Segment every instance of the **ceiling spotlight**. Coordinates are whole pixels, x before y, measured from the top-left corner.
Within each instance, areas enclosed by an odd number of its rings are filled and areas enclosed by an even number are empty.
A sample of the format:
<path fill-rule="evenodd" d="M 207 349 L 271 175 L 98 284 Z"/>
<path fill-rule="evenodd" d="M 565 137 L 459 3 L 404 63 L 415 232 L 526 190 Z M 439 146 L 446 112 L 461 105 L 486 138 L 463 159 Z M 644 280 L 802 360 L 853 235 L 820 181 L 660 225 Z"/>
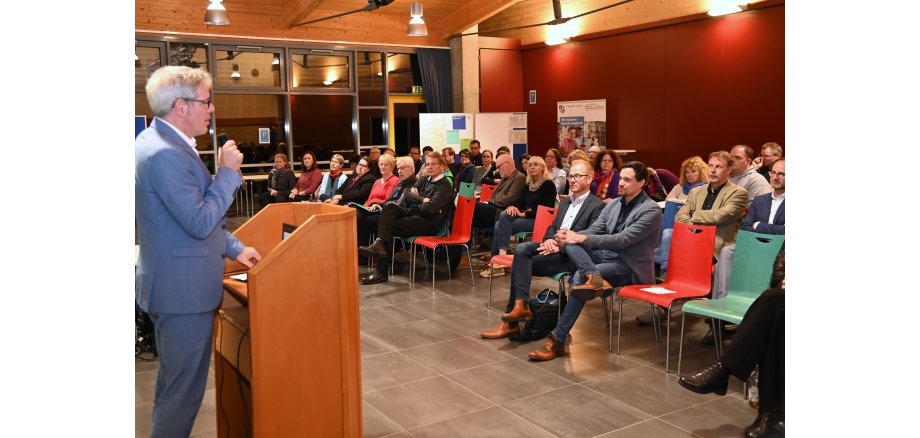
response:
<path fill-rule="evenodd" d="M 272 65 L 279 65 L 280 63 L 280 59 L 277 57 L 275 57 L 272 62 Z"/>
<path fill-rule="evenodd" d="M 210 0 L 210 4 L 206 7 L 205 24 L 214 25 L 229 25 L 230 23 L 229 17 L 225 8 L 221 3 L 222 0 Z"/>
<path fill-rule="evenodd" d="M 241 76 L 239 72 L 239 65 L 237 64 L 233 64 L 232 69 L 233 70 L 230 76 L 231 78 L 236 79 L 240 78 Z"/>
<path fill-rule="evenodd" d="M 413 2 L 410 6 L 410 14 L 411 18 L 408 25 L 407 32 L 407 36 L 427 36 L 428 34 L 427 28 L 422 18 L 423 12 L 423 6 L 421 2 Z"/>
<path fill-rule="evenodd" d="M 724 15 L 741 12 L 747 8 L 747 2 L 736 0 L 711 0 L 710 8 L 707 12 L 707 14 L 714 17 Z"/>
<path fill-rule="evenodd" d="M 377 76 L 383 76 L 383 72 L 381 71 L 377 73 Z"/>

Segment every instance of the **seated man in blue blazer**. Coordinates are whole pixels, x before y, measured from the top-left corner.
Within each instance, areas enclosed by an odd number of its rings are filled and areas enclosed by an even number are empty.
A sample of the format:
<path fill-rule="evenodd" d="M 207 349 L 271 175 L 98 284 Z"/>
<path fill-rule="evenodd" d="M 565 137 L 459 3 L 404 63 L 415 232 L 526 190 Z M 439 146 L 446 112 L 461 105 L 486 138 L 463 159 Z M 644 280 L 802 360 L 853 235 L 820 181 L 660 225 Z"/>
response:
<path fill-rule="evenodd" d="M 169 65 L 152 73 L 146 86 L 148 101 L 156 116 L 150 126 L 136 137 L 135 212 L 140 250 L 136 273 L 136 301 L 139 307 L 150 315 L 154 325 L 160 363 L 156 383 L 151 437 L 188 437 L 204 395 L 212 349 L 213 314 L 222 299 L 222 280 L 226 256 L 248 267 L 262 259 L 253 247 L 247 247 L 227 231 L 225 215 L 242 180 L 239 171 L 243 157 L 232 140 L 225 143 L 219 151 L 217 173 L 213 178 L 199 157 L 195 147 L 195 136 L 207 134 L 214 107 L 210 95 L 211 75 L 204 70 Z"/>
<path fill-rule="evenodd" d="M 557 244 L 554 235 L 561 230 L 582 231 L 596 221 L 606 204 L 590 192 L 591 176 L 595 173 L 587 161 L 576 161 L 570 169 L 568 178 L 571 190 L 569 196 L 563 199 L 553 222 L 547 229 L 543 242 L 526 242 L 516 246 L 511 272 L 511 288 L 506 312 L 502 317 L 502 322 L 488 330 L 481 332 L 481 338 L 498 339 L 521 333 L 522 328 L 518 321 L 531 318 L 532 313 L 528 306 L 532 276 L 549 276 L 572 270 L 574 267 Z"/>

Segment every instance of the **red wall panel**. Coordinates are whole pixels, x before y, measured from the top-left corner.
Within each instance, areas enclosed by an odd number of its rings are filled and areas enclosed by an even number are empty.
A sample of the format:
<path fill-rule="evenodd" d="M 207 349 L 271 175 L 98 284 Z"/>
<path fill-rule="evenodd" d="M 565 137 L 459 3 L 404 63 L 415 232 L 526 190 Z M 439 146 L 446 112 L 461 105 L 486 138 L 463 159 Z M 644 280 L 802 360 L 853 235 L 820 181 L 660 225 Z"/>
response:
<path fill-rule="evenodd" d="M 517 112 L 523 110 L 522 105 L 523 101 L 522 56 L 521 52 L 517 50 L 502 50 L 480 49 L 480 112 Z"/>
<path fill-rule="evenodd" d="M 677 171 L 682 160 L 691 155 L 706 156 L 713 151 L 744 142 L 758 151 L 763 143 L 770 141 L 784 142 L 784 6 L 780 5 L 727 16 L 673 25 L 557 46 L 523 51 L 523 87 L 521 101 L 528 116 L 530 154 L 543 154 L 548 147 L 556 144 L 556 101 L 607 99 L 608 145 L 618 148 L 639 150 L 626 158 L 640 160 L 656 167 L 663 167 Z M 528 105 L 527 99 L 528 90 L 537 90 L 537 105 Z M 491 100 L 483 88 L 483 101 Z"/>

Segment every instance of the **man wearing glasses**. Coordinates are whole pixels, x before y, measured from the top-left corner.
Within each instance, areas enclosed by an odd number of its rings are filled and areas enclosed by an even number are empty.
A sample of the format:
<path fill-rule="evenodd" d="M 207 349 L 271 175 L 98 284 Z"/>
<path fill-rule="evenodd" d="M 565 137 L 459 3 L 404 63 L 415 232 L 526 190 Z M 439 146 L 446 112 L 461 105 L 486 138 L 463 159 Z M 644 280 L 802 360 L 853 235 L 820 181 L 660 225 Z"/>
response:
<path fill-rule="evenodd" d="M 785 160 L 781 159 L 773 163 L 772 169 L 769 173 L 772 192 L 755 197 L 751 203 L 748 211 L 741 223 L 741 230 L 764 234 L 785 235 Z M 714 274 L 712 293 L 712 299 L 725 297 L 729 286 L 735 243 L 723 246 Z M 711 327 L 709 331 L 700 342 L 704 345 L 712 345 L 714 341 Z"/>
<path fill-rule="evenodd" d="M 152 73 L 146 86 L 148 101 L 156 116 L 151 125 L 136 138 L 135 213 L 140 250 L 136 271 L 136 302 L 141 309 L 148 312 L 155 326 L 159 367 L 156 383 L 151 436 L 156 437 L 188 436 L 199 410 L 205 390 L 212 347 L 214 312 L 221 300 L 225 256 L 251 267 L 262 258 L 253 247 L 247 247 L 227 231 L 225 215 L 242 180 L 239 171 L 243 158 L 232 139 L 222 146 L 217 157 L 218 169 L 213 178 L 198 156 L 194 137 L 208 133 L 213 107 L 210 97 L 211 76 L 204 70 L 168 65 Z"/>
<path fill-rule="evenodd" d="M 528 306 L 530 288 L 532 276 L 551 276 L 571 268 L 571 264 L 565 254 L 560 248 L 554 237 L 558 231 L 567 230 L 581 231 L 587 228 L 598 218 L 605 205 L 600 199 L 590 193 L 591 176 L 595 172 L 586 161 L 577 161 L 571 168 L 568 177 L 571 192 L 561 202 L 555 220 L 547 229 L 544 242 L 526 242 L 516 246 L 511 273 L 511 287 L 506 312 L 502 317 L 502 322 L 488 330 L 481 332 L 481 337 L 488 339 L 501 339 L 521 332 L 520 321 L 531 318 L 532 313 Z M 509 157 L 506 153 L 503 157 Z"/>
<path fill-rule="evenodd" d="M 384 203 L 378 203 L 372 204 L 368 209 L 372 211 L 381 211 L 384 205 L 391 202 L 408 209 L 410 207 L 406 201 L 411 188 L 416 184 L 417 180 L 414 169 L 413 159 L 407 157 L 402 157 L 397 160 L 396 169 L 399 181 Z M 369 241 L 370 234 L 377 231 L 379 223 L 379 214 L 368 213 L 361 209 L 357 209 L 358 216 L 357 221 L 358 240 L 359 244 Z"/>
<path fill-rule="evenodd" d="M 522 195 L 526 182 L 526 177 L 515 168 L 513 157 L 509 154 L 502 154 L 495 159 L 496 169 L 501 176 L 501 181 L 496 188 L 489 202 L 476 202 L 472 226 L 478 228 L 490 228 L 494 226 L 499 213 L 511 205 Z"/>

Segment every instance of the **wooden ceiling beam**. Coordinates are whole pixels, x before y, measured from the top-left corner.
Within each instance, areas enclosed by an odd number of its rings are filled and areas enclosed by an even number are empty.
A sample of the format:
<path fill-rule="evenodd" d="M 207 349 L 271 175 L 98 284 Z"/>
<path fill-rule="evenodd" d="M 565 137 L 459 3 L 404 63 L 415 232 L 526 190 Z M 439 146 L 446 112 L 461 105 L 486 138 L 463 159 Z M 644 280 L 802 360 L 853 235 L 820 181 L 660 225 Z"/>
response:
<path fill-rule="evenodd" d="M 462 33 L 465 30 L 499 13 L 522 0 L 471 0 L 462 7 L 450 14 L 442 21 L 446 26 L 437 28 L 441 30 L 440 37 L 446 40 L 452 36 Z M 429 25 L 429 29 L 436 28 Z"/>

